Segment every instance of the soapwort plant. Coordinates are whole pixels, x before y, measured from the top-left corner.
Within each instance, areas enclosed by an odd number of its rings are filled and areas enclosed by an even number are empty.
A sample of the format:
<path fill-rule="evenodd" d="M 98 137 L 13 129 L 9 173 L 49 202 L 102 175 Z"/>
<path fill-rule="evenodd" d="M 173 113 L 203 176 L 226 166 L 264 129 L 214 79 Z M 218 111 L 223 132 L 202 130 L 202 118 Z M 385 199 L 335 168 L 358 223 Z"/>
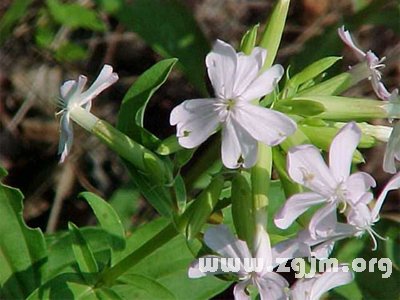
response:
<path fill-rule="evenodd" d="M 176 127 L 176 134 L 162 140 L 144 128 L 146 106 L 151 97 L 165 81 L 179 59 L 169 58 L 158 62 L 139 77 L 122 100 L 117 123 L 112 125 L 92 114 L 90 109 L 96 97 L 119 79 L 111 65 L 104 65 L 94 83 L 84 92 L 87 77 L 82 75 L 61 85 L 59 98 L 60 141 L 59 145 L 60 163 L 65 162 L 72 151 L 73 121 L 117 154 L 132 176 L 132 183 L 161 217 L 128 234 L 122 225 L 120 217 L 109 203 L 93 193 L 85 192 L 81 194 L 94 211 L 99 224 L 96 228 L 79 228 L 70 222 L 67 232 L 46 236 L 38 229 L 29 229 L 21 219 L 21 193 L 16 190 L 1 184 L 1 209 L 8 217 L 0 225 L 15 234 L 3 236 L 0 249 L 2 298 L 51 299 L 151 299 L 208 299 L 223 292 L 237 299 L 319 299 L 326 293 L 345 296 L 350 290 L 350 299 L 362 299 L 358 295 L 364 295 L 363 286 L 346 266 L 349 261 L 341 251 L 343 243 L 355 243 L 359 250 L 355 255 L 361 255 L 363 249 L 370 255 L 393 242 L 382 227 L 377 225 L 387 192 L 400 188 L 400 178 L 398 174 L 393 177 L 375 201 L 372 191 L 376 184 L 373 174 L 358 170 L 358 165 L 366 162 L 358 148 L 370 148 L 382 142 L 388 142 L 384 166 L 391 174 L 396 172 L 395 159 L 399 159 L 399 128 L 373 124 L 374 119 L 394 121 L 400 117 L 398 92 L 385 89 L 382 71 L 384 61 L 371 51 L 360 50 L 349 31 L 340 26 L 337 38 L 354 51 L 359 63 L 336 76 L 324 77 L 325 73 L 340 60 L 340 56 L 322 57 L 294 75 L 288 65 L 280 65 L 276 59 L 283 33 L 290 1 L 278 0 L 264 29 L 257 25 L 246 31 L 237 50 L 227 42 L 216 40 L 203 62 L 214 91 L 197 99 L 179 99 L 170 115 L 170 125 Z M 294 259 L 313 257 L 323 260 L 333 256 L 343 261 L 339 269 L 316 274 L 313 278 L 294 279 L 294 269 L 287 274 L 279 273 L 278 266 Z M 250 271 L 240 264 L 235 272 L 224 272 L 225 267 L 209 272 L 201 268 L 199 261 L 203 258 L 213 258 L 220 266 L 231 258 L 239 261 L 254 258 L 263 262 L 261 269 Z M 371 81 L 376 98 L 360 98 L 345 96 L 345 92 L 363 80 Z M 25 260 L 16 259 L 18 255 L 25 256 Z M 233 284 L 233 293 L 228 289 Z"/>

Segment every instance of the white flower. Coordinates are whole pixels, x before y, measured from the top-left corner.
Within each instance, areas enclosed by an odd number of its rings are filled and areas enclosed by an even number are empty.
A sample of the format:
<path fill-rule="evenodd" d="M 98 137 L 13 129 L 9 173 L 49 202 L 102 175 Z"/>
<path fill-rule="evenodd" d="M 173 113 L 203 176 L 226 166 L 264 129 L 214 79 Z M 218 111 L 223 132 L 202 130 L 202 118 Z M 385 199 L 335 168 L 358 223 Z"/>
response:
<path fill-rule="evenodd" d="M 291 289 L 291 299 L 296 300 L 316 300 L 320 299 L 323 294 L 336 287 L 350 283 L 354 278 L 353 273 L 349 271 L 349 267 L 345 265 L 339 265 L 337 269 L 328 270 L 322 274 L 319 274 L 312 278 L 303 278 L 297 281 Z"/>
<path fill-rule="evenodd" d="M 396 165 L 395 161 L 400 159 L 400 124 L 396 123 L 389 138 L 385 152 L 383 166 L 384 171 L 392 174 L 396 173 Z M 398 89 L 394 89 L 390 94 L 382 84 L 380 87 L 383 99 L 389 101 L 386 105 L 386 110 L 387 108 L 389 118 L 397 118 L 400 114 L 400 104 L 399 93 Z"/>
<path fill-rule="evenodd" d="M 296 182 L 308 188 L 312 191 L 296 194 L 289 198 L 282 209 L 278 213 L 275 217 L 275 224 L 280 228 L 284 229 L 290 226 L 296 218 L 312 206 L 320 204 L 326 204 L 314 214 L 309 225 L 310 233 L 313 238 L 329 236 L 335 229 L 337 222 L 336 210 L 339 204 L 343 204 L 342 213 L 348 204 L 352 205 L 361 199 L 370 200 L 374 197 L 368 190 L 375 185 L 375 180 L 368 174 L 364 172 L 358 172 L 350 175 L 351 165 L 353 154 L 361 138 L 361 131 L 353 121 L 345 126 L 340 130 L 332 141 L 329 153 L 329 168 L 326 164 L 319 150 L 312 145 L 303 145 L 291 148 L 287 158 L 289 175 Z"/>
<path fill-rule="evenodd" d="M 347 222 L 354 227 L 356 231 L 355 236 L 359 236 L 365 233 L 365 232 L 369 233 L 374 243 L 373 251 L 377 249 L 377 244 L 375 236 L 381 239 L 384 239 L 371 228 L 379 219 L 379 213 L 382 207 L 384 201 L 388 192 L 392 190 L 400 189 L 400 173 L 398 173 L 388 182 L 380 194 L 372 208 L 367 205 L 371 202 L 366 199 L 361 199 L 354 205 L 350 207 L 347 213 Z"/>
<path fill-rule="evenodd" d="M 381 99 L 385 98 L 384 92 L 382 89 L 383 85 L 381 82 L 382 75 L 379 69 L 381 69 L 386 66 L 382 63 L 385 59 L 385 57 L 380 59 L 370 50 L 365 52 L 355 45 L 349 32 L 345 30 L 344 26 L 338 28 L 338 33 L 343 42 L 352 49 L 360 62 L 364 62 L 367 64 L 370 74 L 368 79 L 371 81 L 372 87 L 377 96 Z"/>
<path fill-rule="evenodd" d="M 386 147 L 383 164 L 383 168 L 385 172 L 392 173 L 392 174 L 396 173 L 396 165 L 395 161 L 400 159 L 400 123 L 396 123 L 390 136 Z"/>
<path fill-rule="evenodd" d="M 272 92 L 284 73 L 283 66 L 275 65 L 265 71 L 261 70 L 267 54 L 267 50 L 256 47 L 249 56 L 242 53 L 236 53 L 232 46 L 218 39 L 212 50 L 206 57 L 206 62 L 208 74 L 215 91 L 215 98 L 186 100 L 171 111 L 170 121 L 171 125 L 177 125 L 177 135 L 180 145 L 185 148 L 195 148 L 201 144 L 221 126 L 222 130 L 222 161 L 227 168 L 238 168 L 241 160 L 244 167 L 248 168 L 254 165 L 257 159 L 257 141 L 273 146 L 279 144 L 296 130 L 296 123 L 288 117 L 282 113 L 261 107 L 250 102 Z"/>
<path fill-rule="evenodd" d="M 371 236 L 374 244 L 373 250 L 376 250 L 377 246 L 376 237 L 383 240 L 386 240 L 375 232 L 372 227 L 379 219 L 379 213 L 388 192 L 395 190 L 400 188 L 400 172 L 388 182 L 380 194 L 373 206 L 369 205 L 372 201 L 369 196 L 360 198 L 355 202 L 348 206 L 345 212 L 347 223 L 337 223 L 329 234 L 325 236 L 312 236 L 309 230 L 303 230 L 297 233 L 295 237 L 276 244 L 272 250 L 274 257 L 309 257 L 313 256 L 319 259 L 324 259 L 328 258 L 336 241 L 350 237 L 359 237 L 367 233 Z"/>
<path fill-rule="evenodd" d="M 256 238 L 254 258 L 263 262 L 261 269 L 250 272 L 241 263 L 239 269 L 236 273 L 240 282 L 235 285 L 234 292 L 234 296 L 236 300 L 242 300 L 249 299 L 246 289 L 247 286 L 252 285 L 258 289 L 261 300 L 287 299 L 288 282 L 282 277 L 272 271 L 274 262 L 268 234 L 261 228 L 256 236 Z M 252 257 L 251 253 L 246 243 L 234 237 L 230 232 L 227 227 L 223 225 L 209 227 L 204 236 L 204 243 L 222 257 L 209 255 L 202 258 L 211 258 L 218 259 L 220 264 L 224 264 L 224 258 L 239 258 L 241 262 Z M 222 274 L 222 271 L 216 272 L 204 272 L 200 270 L 200 264 L 198 259 L 192 263 L 189 269 L 188 274 L 190 278 L 197 278 L 208 275 Z"/>
<path fill-rule="evenodd" d="M 60 89 L 61 97 L 58 102 L 58 103 L 62 110 L 57 114 L 62 114 L 60 121 L 60 138 L 58 152 L 61 156 L 60 161 L 62 163 L 68 154 L 71 148 L 73 140 L 73 130 L 70 118 L 73 109 L 77 107 L 81 107 L 89 111 L 91 107 L 91 101 L 100 93 L 118 80 L 118 75 L 113 72 L 113 68 L 108 65 L 104 65 L 98 77 L 86 91 L 83 91 L 87 81 L 87 77 L 80 75 L 77 80 L 70 80 L 65 82 Z"/>

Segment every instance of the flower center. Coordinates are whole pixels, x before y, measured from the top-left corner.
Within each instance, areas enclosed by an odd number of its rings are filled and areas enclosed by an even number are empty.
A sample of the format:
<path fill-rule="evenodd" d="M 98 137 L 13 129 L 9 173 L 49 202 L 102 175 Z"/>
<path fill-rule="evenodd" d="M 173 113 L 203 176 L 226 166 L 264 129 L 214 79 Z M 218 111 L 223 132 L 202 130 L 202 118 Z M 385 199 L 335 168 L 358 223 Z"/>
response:
<path fill-rule="evenodd" d="M 216 101 L 214 105 L 215 105 L 215 110 L 218 114 L 219 118 L 221 122 L 225 122 L 228 117 L 233 110 L 236 105 L 237 105 L 237 101 L 234 99 L 219 99 L 219 101 Z"/>

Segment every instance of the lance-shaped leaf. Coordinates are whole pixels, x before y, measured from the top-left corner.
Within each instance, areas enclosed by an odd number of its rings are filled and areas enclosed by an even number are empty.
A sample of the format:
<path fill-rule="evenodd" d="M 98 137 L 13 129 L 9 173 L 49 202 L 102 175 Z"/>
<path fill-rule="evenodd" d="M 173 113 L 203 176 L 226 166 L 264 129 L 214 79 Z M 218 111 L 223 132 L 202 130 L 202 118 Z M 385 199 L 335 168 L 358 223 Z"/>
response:
<path fill-rule="evenodd" d="M 239 239 L 246 241 L 248 245 L 253 245 L 253 237 L 255 230 L 255 222 L 253 213 L 252 192 L 249 178 L 246 178 L 246 175 L 242 173 L 238 173 L 232 181 L 231 196 L 232 208 L 232 216 L 236 231 L 238 235 Z"/>
<path fill-rule="evenodd" d="M 47 258 L 47 250 L 42 232 L 38 229 L 30 229 L 25 223 L 22 216 L 22 205 L 23 195 L 19 190 L 9 187 L 0 183 L 0 212 L 1 212 L 0 225 L 0 299 L 24 299 L 41 284 L 44 276 Z M 0 168 L 0 175 L 6 175 L 6 171 Z"/>
<path fill-rule="evenodd" d="M 185 183 L 182 176 L 181 175 L 177 175 L 174 181 L 174 191 L 176 202 L 176 206 L 177 204 L 179 214 L 182 214 L 186 208 L 187 196 Z"/>
<path fill-rule="evenodd" d="M 263 34 L 262 38 L 260 42 L 260 46 L 267 49 L 268 53 L 266 59 L 264 63 L 264 69 L 270 68 L 274 61 L 279 47 L 283 32 L 289 7 L 290 0 L 279 0 L 276 4 Z"/>
<path fill-rule="evenodd" d="M 216 176 L 211 182 L 207 188 L 198 196 L 186 211 L 185 213 L 178 222 L 178 228 L 185 231 L 188 239 L 193 239 L 200 231 L 213 211 L 215 206 L 217 203 L 224 184 L 224 179 L 220 176 Z"/>
<path fill-rule="evenodd" d="M 73 223 L 69 222 L 68 227 L 71 234 L 72 240 L 72 249 L 80 271 L 84 276 L 86 272 L 87 273 L 96 273 L 99 271 L 97 263 L 95 259 L 92 251 L 89 245 L 82 234 L 79 230 Z"/>
<path fill-rule="evenodd" d="M 259 26 L 259 24 L 257 24 L 255 25 L 245 33 L 241 41 L 240 46 L 240 50 L 247 55 L 250 55 L 252 51 L 255 46 L 256 41 L 257 37 L 257 33 Z"/>
<path fill-rule="evenodd" d="M 110 234 L 110 243 L 113 245 L 112 250 L 117 252 L 123 250 L 125 246 L 125 235 L 123 226 L 121 221 L 119 217 L 111 205 L 104 200 L 98 196 L 92 193 L 88 192 L 84 192 L 79 195 L 87 201 L 92 208 L 95 214 L 98 221 L 103 229 Z"/>
<path fill-rule="evenodd" d="M 121 277 L 118 282 L 113 288 L 120 295 L 126 299 L 176 299 L 173 293 L 161 284 L 155 280 L 142 275 L 136 274 L 129 274 Z"/>
<path fill-rule="evenodd" d="M 99 300 L 120 300 L 124 299 L 112 288 L 105 287 L 97 288 L 84 282 L 79 274 L 71 273 L 64 273 L 57 276 L 52 279 L 44 285 L 34 291 L 26 300 L 60 299 L 76 299 Z"/>
<path fill-rule="evenodd" d="M 175 57 L 179 59 L 179 66 L 193 85 L 201 92 L 205 95 L 207 94 L 204 78 L 205 78 L 204 58 L 209 51 L 209 44 L 197 24 L 192 15 L 180 1 L 176 0 L 136 0 L 134 1 L 126 1 L 125 7 L 119 12 L 117 16 L 122 23 L 129 29 L 137 33 L 157 52 L 166 58 Z"/>
<path fill-rule="evenodd" d="M 331 57 L 326 57 L 319 60 L 311 64 L 295 75 L 289 80 L 285 89 L 297 89 L 301 85 L 308 82 L 313 79 L 320 75 L 328 69 L 339 60 L 342 58 L 340 57 L 333 56 Z"/>
<path fill-rule="evenodd" d="M 177 60 L 178 59 L 167 59 L 159 62 L 146 71 L 138 78 L 125 95 L 120 108 L 118 119 L 117 128 L 136 141 L 151 149 L 153 149 L 159 142 L 157 138 L 149 132 L 143 128 L 144 113 L 147 105 L 150 99 L 154 94 L 166 80 Z"/>

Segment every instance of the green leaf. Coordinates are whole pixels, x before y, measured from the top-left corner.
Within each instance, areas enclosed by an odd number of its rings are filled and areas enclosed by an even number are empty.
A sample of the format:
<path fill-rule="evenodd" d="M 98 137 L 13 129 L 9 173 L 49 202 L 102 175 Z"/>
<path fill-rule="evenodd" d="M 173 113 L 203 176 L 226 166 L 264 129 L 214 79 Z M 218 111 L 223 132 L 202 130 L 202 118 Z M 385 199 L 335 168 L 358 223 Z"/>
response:
<path fill-rule="evenodd" d="M 400 237 L 398 233 L 399 233 L 399 224 L 395 223 L 391 226 L 390 226 L 386 233 L 386 237 L 388 237 L 388 239 L 385 243 L 385 256 L 387 256 L 392 262 L 394 267 L 399 271 L 400 271 Z"/>
<path fill-rule="evenodd" d="M 246 241 L 248 245 L 253 245 L 253 237 L 255 230 L 255 222 L 253 213 L 252 192 L 249 178 L 246 178 L 245 174 L 239 172 L 232 181 L 231 196 L 232 208 L 232 216 L 236 231 L 239 239 Z"/>
<path fill-rule="evenodd" d="M 125 235 L 124 228 L 119 217 L 110 204 L 105 201 L 105 200 L 94 194 L 89 192 L 82 192 L 79 196 L 84 198 L 89 204 L 92 208 L 102 228 L 112 236 L 113 248 L 115 249 L 122 250 L 125 246 Z"/>
<path fill-rule="evenodd" d="M 259 24 L 257 24 L 255 25 L 245 33 L 241 41 L 240 46 L 241 51 L 247 55 L 250 55 L 252 51 L 255 46 L 256 41 L 257 37 L 257 32 L 259 28 Z"/>
<path fill-rule="evenodd" d="M 267 25 L 263 34 L 260 42 L 260 46 L 267 49 L 268 53 L 263 68 L 266 69 L 271 67 L 275 59 L 281 40 L 284 29 L 285 24 L 290 2 L 290 0 L 279 0 L 276 4 L 270 17 Z"/>
<path fill-rule="evenodd" d="M 128 91 L 122 101 L 118 118 L 117 128 L 134 140 L 142 144 L 149 149 L 154 149 L 155 144 L 159 143 L 157 138 L 146 130 L 143 129 L 143 122 L 145 110 L 148 102 L 153 95 L 161 86 L 165 82 L 178 59 L 167 59 L 159 62 L 143 73 L 135 82 Z"/>
<path fill-rule="evenodd" d="M 182 176 L 181 175 L 177 175 L 174 181 L 174 191 L 176 200 L 176 204 L 178 208 L 179 214 L 181 214 L 185 211 L 186 207 L 187 198 L 186 189 L 185 183 Z"/>
<path fill-rule="evenodd" d="M 74 61 L 83 60 L 87 57 L 87 53 L 86 49 L 76 44 L 74 44 L 70 42 L 67 42 L 63 44 L 56 50 L 55 55 L 55 57 L 58 61 L 63 62 L 69 62 Z"/>
<path fill-rule="evenodd" d="M 15 0 L 11 2 L 11 3 L 8 9 L 3 15 L 0 20 L 0 45 L 3 44 L 6 39 L 11 33 L 14 27 L 21 19 L 26 13 L 28 8 L 32 1 L 33 0 Z"/>
<path fill-rule="evenodd" d="M 122 8 L 124 0 L 95 0 L 96 3 L 100 6 L 101 10 L 103 10 L 108 13 L 113 14 L 117 13 L 121 8 Z"/>
<path fill-rule="evenodd" d="M 151 183 L 148 177 L 136 169 L 130 162 L 124 161 L 131 175 L 131 179 L 135 187 L 139 189 L 142 194 L 146 199 L 157 211 L 161 216 L 171 217 L 173 212 L 172 209 L 173 205 L 173 201 L 169 192 L 167 188 L 163 185 L 158 185 Z"/>
<path fill-rule="evenodd" d="M 139 210 L 140 206 L 140 193 L 138 189 L 133 187 L 133 185 L 130 181 L 127 185 L 120 188 L 115 191 L 111 196 L 109 200 L 109 203 L 113 208 L 119 217 L 125 229 L 126 230 L 130 230 L 132 226 L 132 216 Z"/>
<path fill-rule="evenodd" d="M 181 234 L 170 241 L 142 260 L 125 274 L 139 274 L 156 281 L 170 291 L 172 291 L 177 299 L 197 299 L 201 300 L 206 299 L 210 299 L 226 289 L 231 283 L 210 276 L 198 279 L 190 279 L 187 274 L 189 265 L 194 259 L 193 254 L 189 251 L 186 240 Z M 124 250 L 126 255 L 133 252 L 149 240 L 167 226 L 167 220 L 163 219 L 158 219 L 145 225 L 137 230 L 127 241 L 127 248 Z"/>
<path fill-rule="evenodd" d="M 34 291 L 26 300 L 58 299 L 69 299 L 102 300 L 119 300 L 123 298 L 116 293 L 113 289 L 105 287 L 99 288 L 95 288 L 81 281 L 81 277 L 77 274 L 69 273 L 64 273 L 54 278 L 41 287 Z"/>
<path fill-rule="evenodd" d="M 166 288 L 155 280 L 138 274 L 130 274 L 121 277 L 116 285 L 113 286 L 113 290 L 114 290 L 122 297 L 126 299 L 176 299 L 173 293 Z"/>
<path fill-rule="evenodd" d="M 0 299 L 24 299 L 42 283 L 45 272 L 47 257 L 47 252 L 44 237 L 40 229 L 32 229 L 26 226 L 22 216 L 22 205 L 23 195 L 19 190 L 9 187 L 0 183 L 0 212 L 1 212 L 0 225 Z M 2 168 L 1 175 L 3 176 L 6 172 Z"/>
<path fill-rule="evenodd" d="M 274 217 L 278 211 L 282 208 L 286 200 L 285 194 L 282 188 L 282 186 L 279 180 L 271 181 L 270 186 L 268 193 L 269 204 L 268 209 L 268 226 L 267 224 L 268 233 L 271 234 L 278 235 L 282 237 L 289 237 L 296 233 L 301 227 L 295 221 L 288 229 L 284 230 L 280 229 L 275 225 L 274 221 Z"/>
<path fill-rule="evenodd" d="M 192 15 L 180 1 L 174 0 L 136 0 L 126 4 L 117 16 L 122 23 L 129 29 L 137 33 L 157 52 L 161 55 L 167 58 L 175 57 L 179 59 L 179 66 L 193 85 L 201 92 L 207 96 L 207 91 L 204 79 L 205 75 L 204 61 L 206 55 L 209 51 L 209 44 L 197 24 Z"/>
<path fill-rule="evenodd" d="M 95 11 L 85 7 L 79 4 L 73 3 L 70 4 L 62 3 L 57 0 L 46 0 L 47 6 L 51 15 L 54 19 L 56 21 L 62 25 L 75 29 L 79 28 L 83 28 L 96 31 L 105 31 L 105 26 L 103 22 L 99 17 Z"/>
<path fill-rule="evenodd" d="M 202 228 L 213 211 L 215 206 L 217 203 L 223 187 L 224 179 L 220 176 L 216 176 L 211 182 L 209 186 L 194 200 L 179 221 L 178 229 L 184 230 L 185 234 L 189 240 L 195 238 Z"/>
<path fill-rule="evenodd" d="M 70 232 L 60 232 L 55 234 L 46 236 L 46 242 L 48 246 L 48 266 L 46 276 L 46 281 L 60 274 L 70 272 L 76 272 L 77 266 L 73 251 L 71 251 L 72 247 L 72 237 Z M 110 235 L 101 228 L 97 227 L 82 227 L 80 231 L 92 251 L 99 268 L 102 269 L 110 264 L 110 252 L 112 249 L 114 243 L 111 242 Z"/>
<path fill-rule="evenodd" d="M 99 271 L 98 266 L 91 249 L 84 237 L 80 232 L 78 228 L 73 223 L 69 222 L 68 224 L 69 232 L 71 233 L 72 241 L 72 248 L 74 255 L 79 267 L 79 269 L 82 274 L 89 273 L 96 273 Z"/>
<path fill-rule="evenodd" d="M 319 60 L 313 63 L 305 68 L 290 79 L 290 83 L 289 84 L 296 87 L 316 77 L 328 69 L 339 60 L 342 58 L 340 57 L 332 56 L 334 57 L 326 57 Z"/>

